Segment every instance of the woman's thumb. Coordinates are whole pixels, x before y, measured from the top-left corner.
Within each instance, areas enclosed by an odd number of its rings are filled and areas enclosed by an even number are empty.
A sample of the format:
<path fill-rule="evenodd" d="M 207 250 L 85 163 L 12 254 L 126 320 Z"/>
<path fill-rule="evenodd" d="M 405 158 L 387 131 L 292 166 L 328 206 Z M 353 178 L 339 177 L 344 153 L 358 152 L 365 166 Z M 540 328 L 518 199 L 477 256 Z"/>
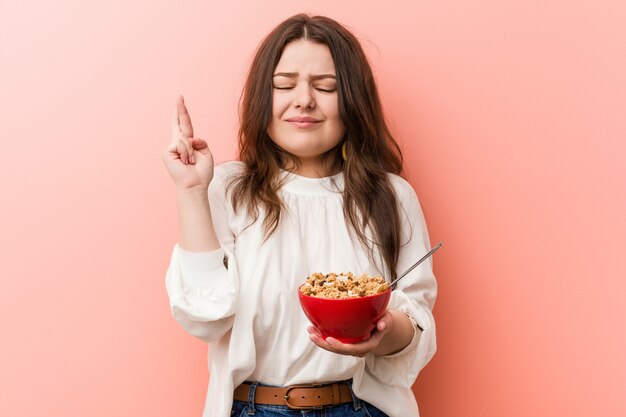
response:
<path fill-rule="evenodd" d="M 208 148 L 208 146 L 207 142 L 201 139 L 197 138 L 191 138 L 191 142 L 192 146 L 195 150 L 202 150 Z"/>

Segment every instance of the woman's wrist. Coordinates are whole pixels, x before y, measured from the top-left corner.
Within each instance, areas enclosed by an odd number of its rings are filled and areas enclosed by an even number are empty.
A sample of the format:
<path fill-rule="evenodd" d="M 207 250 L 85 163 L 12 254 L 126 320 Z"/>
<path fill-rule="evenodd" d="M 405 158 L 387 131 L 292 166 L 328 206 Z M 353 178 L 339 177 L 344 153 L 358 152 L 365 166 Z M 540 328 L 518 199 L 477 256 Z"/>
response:
<path fill-rule="evenodd" d="M 215 250 L 220 247 L 215 231 L 212 219 L 207 189 L 196 188 L 192 189 L 178 189 L 178 197 L 179 231 L 180 231 L 179 244 L 182 249 L 192 252 L 206 252 Z"/>
<path fill-rule="evenodd" d="M 202 186 L 186 187 L 177 187 L 176 190 L 178 198 L 185 198 L 183 199 L 192 198 L 203 198 L 208 199 L 208 185 L 200 185 Z"/>
<path fill-rule="evenodd" d="M 402 311 L 398 310 L 389 310 L 389 312 L 392 316 L 393 326 L 384 336 L 381 340 L 378 346 L 374 349 L 373 353 L 377 356 L 388 356 L 399 352 L 406 348 L 411 342 L 415 336 L 415 332 L 420 331 L 414 326 L 412 321 L 408 315 Z"/>

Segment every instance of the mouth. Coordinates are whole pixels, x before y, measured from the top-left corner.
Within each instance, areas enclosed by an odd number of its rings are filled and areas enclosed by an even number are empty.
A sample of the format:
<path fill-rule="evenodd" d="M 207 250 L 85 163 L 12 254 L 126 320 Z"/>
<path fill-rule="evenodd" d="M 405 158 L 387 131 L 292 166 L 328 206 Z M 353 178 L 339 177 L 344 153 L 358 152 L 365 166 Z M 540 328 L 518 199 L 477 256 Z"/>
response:
<path fill-rule="evenodd" d="M 299 128 L 305 128 L 314 126 L 321 122 L 322 121 L 311 117 L 293 117 L 285 120 L 290 123 Z"/>

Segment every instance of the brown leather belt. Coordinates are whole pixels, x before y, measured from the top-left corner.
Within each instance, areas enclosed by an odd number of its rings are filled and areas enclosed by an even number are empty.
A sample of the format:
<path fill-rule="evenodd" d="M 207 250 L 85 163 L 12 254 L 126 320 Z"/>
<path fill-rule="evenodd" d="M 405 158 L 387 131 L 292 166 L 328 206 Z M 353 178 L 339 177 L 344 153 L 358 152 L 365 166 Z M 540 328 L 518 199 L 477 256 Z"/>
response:
<path fill-rule="evenodd" d="M 311 409 L 321 409 L 326 406 L 336 405 L 353 401 L 351 391 L 347 382 L 337 382 L 339 383 L 307 385 L 294 385 L 286 387 L 273 387 L 257 385 L 254 400 L 255 404 L 276 405 L 288 406 L 291 409 L 298 409 L 302 410 Z M 247 383 L 243 383 L 236 388 L 234 392 L 234 399 L 241 401 L 248 402 L 251 384 Z"/>

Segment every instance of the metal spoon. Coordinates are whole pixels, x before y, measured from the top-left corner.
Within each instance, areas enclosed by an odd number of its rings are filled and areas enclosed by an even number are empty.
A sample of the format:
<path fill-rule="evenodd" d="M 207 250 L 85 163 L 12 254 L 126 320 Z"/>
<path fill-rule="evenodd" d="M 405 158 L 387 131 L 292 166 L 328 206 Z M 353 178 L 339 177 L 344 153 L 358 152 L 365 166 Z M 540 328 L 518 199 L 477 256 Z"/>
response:
<path fill-rule="evenodd" d="M 414 264 L 392 282 L 389 284 L 391 288 L 402 278 L 406 276 L 409 273 L 421 263 L 428 258 L 436 251 L 442 246 L 443 242 L 440 242 L 430 251 Z"/>

